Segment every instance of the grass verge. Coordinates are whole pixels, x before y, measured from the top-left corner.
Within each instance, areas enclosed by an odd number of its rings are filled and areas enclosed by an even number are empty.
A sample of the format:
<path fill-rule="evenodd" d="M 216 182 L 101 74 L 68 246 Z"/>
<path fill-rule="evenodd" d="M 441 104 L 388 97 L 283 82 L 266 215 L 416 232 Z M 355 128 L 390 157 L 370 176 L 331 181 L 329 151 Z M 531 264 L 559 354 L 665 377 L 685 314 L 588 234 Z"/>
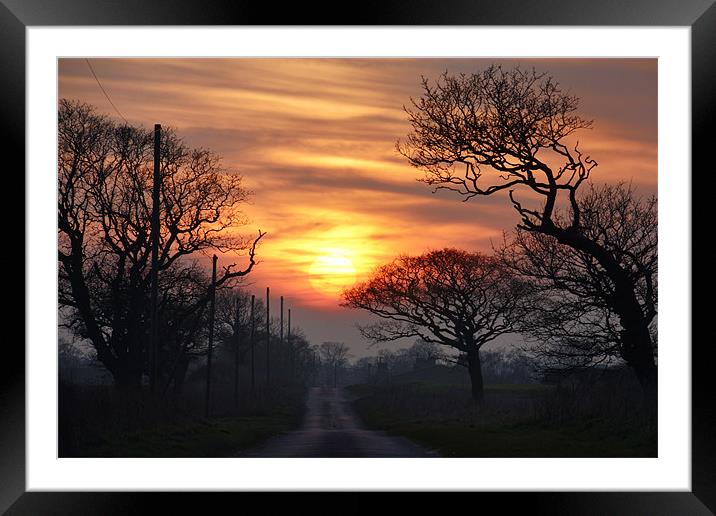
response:
<path fill-rule="evenodd" d="M 476 413 L 471 407 L 456 402 L 447 410 L 439 410 L 449 404 L 441 400 L 450 396 L 450 387 L 421 384 L 408 389 L 394 386 L 357 385 L 349 387 L 355 409 L 367 426 L 409 439 L 439 453 L 445 457 L 655 457 L 657 453 L 656 435 L 637 425 L 602 418 L 582 417 L 566 422 L 539 420 L 525 412 L 520 416 L 499 412 L 500 400 L 507 396 L 513 397 L 517 392 L 522 396 L 544 396 L 550 393 L 539 386 L 492 386 L 487 389 L 488 400 L 494 409 L 488 415 Z M 451 398 L 459 398 L 463 390 L 455 387 Z"/>
<path fill-rule="evenodd" d="M 237 451 L 252 447 L 271 437 L 296 428 L 300 422 L 300 414 L 287 413 L 274 415 L 218 418 L 184 423 L 179 425 L 166 425 L 125 435 L 108 435 L 100 442 L 83 450 L 83 456 L 106 457 L 222 457 L 231 456 Z"/>

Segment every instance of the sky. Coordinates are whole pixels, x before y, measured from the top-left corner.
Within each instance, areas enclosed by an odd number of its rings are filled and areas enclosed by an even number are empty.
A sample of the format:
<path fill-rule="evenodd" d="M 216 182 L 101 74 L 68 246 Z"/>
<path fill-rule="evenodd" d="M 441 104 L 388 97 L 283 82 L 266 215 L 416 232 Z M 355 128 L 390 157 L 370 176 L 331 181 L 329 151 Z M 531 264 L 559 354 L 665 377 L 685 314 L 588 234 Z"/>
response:
<path fill-rule="evenodd" d="M 349 345 L 355 358 L 378 351 L 362 338 L 354 324 L 372 321 L 370 314 L 339 307 L 340 289 L 367 277 L 374 268 L 402 254 L 419 254 L 431 249 L 453 247 L 489 252 L 492 244 L 519 221 L 505 194 L 463 201 L 456 193 L 437 191 L 417 180 L 423 175 L 395 150 L 396 141 L 410 133 L 404 107 L 421 94 L 421 75 L 431 80 L 443 73 L 476 72 L 494 63 L 509 68 L 517 65 L 551 74 L 566 91 L 581 98 L 580 116 L 594 120 L 594 128 L 579 133 L 580 148 L 599 162 L 591 177 L 596 182 L 631 181 L 641 194 L 657 193 L 657 59 L 317 59 L 313 58 L 145 59 L 90 59 L 91 66 L 116 109 L 107 100 L 84 59 L 59 59 L 58 97 L 86 102 L 119 121 L 120 114 L 132 124 L 151 128 L 155 123 L 174 128 L 189 146 L 210 148 L 223 158 L 223 167 L 240 174 L 253 195 L 244 210 L 250 223 L 239 230 L 250 236 L 260 229 L 267 232 L 258 250 L 259 265 L 249 274 L 247 289 L 262 296 L 270 285 L 273 307 L 278 307 L 277 296 L 283 295 L 293 323 L 301 328 L 312 342 L 341 341 Z M 219 262 L 234 263 L 236 257 L 220 255 Z M 406 342 L 381 347 L 398 348 Z"/>

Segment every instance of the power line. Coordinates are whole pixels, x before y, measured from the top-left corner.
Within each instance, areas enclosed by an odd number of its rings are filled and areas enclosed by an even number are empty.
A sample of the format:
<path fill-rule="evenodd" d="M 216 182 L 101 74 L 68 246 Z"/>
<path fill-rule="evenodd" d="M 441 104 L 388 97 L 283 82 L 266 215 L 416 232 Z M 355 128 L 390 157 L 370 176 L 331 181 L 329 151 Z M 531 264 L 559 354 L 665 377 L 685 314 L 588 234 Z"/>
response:
<path fill-rule="evenodd" d="M 111 99 L 99 80 L 89 60 L 86 57 L 85 60 L 89 68 L 99 87 L 109 102 L 116 112 L 124 121 L 128 125 L 130 124 L 127 120 L 118 109 Z"/>

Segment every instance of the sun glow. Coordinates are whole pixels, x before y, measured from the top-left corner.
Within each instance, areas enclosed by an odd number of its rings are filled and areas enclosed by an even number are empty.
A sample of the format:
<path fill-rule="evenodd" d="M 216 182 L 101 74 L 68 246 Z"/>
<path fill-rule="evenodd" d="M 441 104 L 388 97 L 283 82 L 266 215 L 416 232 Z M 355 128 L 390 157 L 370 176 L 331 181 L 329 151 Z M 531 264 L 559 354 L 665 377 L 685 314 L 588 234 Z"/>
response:
<path fill-rule="evenodd" d="M 320 293 L 332 297 L 338 297 L 341 291 L 345 288 L 352 285 L 356 281 L 357 271 L 352 261 L 343 250 L 335 250 L 330 253 L 322 255 L 315 259 L 309 268 L 308 273 L 311 286 Z"/>

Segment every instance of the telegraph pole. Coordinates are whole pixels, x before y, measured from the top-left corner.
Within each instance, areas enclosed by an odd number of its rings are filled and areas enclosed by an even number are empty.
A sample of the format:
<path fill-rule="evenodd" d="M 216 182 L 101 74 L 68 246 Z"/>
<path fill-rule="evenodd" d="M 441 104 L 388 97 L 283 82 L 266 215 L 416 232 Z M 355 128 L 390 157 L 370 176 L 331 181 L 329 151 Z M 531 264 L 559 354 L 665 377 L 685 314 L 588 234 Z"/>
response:
<path fill-rule="evenodd" d="M 151 332 L 150 341 L 151 368 L 150 387 L 153 394 L 157 393 L 158 378 L 158 310 L 157 306 L 158 288 L 158 253 L 160 226 L 160 191 L 161 187 L 160 160 L 161 124 L 154 124 L 154 157 L 151 226 L 151 265 L 150 278 L 151 282 L 150 317 Z"/>
<path fill-rule="evenodd" d="M 295 373 L 295 355 L 294 350 L 291 343 L 291 310 L 289 307 L 288 312 L 287 340 L 287 346 L 289 351 L 289 355 L 291 376 L 293 380 Z"/>
<path fill-rule="evenodd" d="M 255 389 L 255 347 L 254 343 L 255 321 L 254 309 L 255 303 L 255 295 L 251 295 L 251 300 L 250 315 L 251 319 L 250 334 L 251 376 L 251 388 L 252 394 L 255 398 L 256 387 Z"/>
<path fill-rule="evenodd" d="M 284 297 L 280 295 L 280 313 L 279 352 L 280 366 L 282 369 L 285 364 L 285 348 L 283 340 L 284 334 Z"/>
<path fill-rule="evenodd" d="M 280 295 L 280 343 L 283 344 L 284 326 L 284 297 Z"/>
<path fill-rule="evenodd" d="M 266 383 L 268 388 L 270 382 L 270 291 L 268 286 L 266 289 Z"/>
<path fill-rule="evenodd" d="M 213 254 L 212 279 L 210 289 L 210 301 L 209 324 L 209 329 L 208 352 L 207 359 L 206 382 L 205 405 L 205 417 L 209 418 L 210 410 L 211 376 L 212 357 L 213 349 L 214 326 L 215 308 L 216 266 L 217 268 L 217 256 Z"/>
<path fill-rule="evenodd" d="M 239 402 L 239 357 L 241 333 L 241 300 L 238 294 L 236 300 L 235 327 L 235 335 L 236 339 L 235 346 L 234 369 L 234 408 L 238 410 Z"/>

